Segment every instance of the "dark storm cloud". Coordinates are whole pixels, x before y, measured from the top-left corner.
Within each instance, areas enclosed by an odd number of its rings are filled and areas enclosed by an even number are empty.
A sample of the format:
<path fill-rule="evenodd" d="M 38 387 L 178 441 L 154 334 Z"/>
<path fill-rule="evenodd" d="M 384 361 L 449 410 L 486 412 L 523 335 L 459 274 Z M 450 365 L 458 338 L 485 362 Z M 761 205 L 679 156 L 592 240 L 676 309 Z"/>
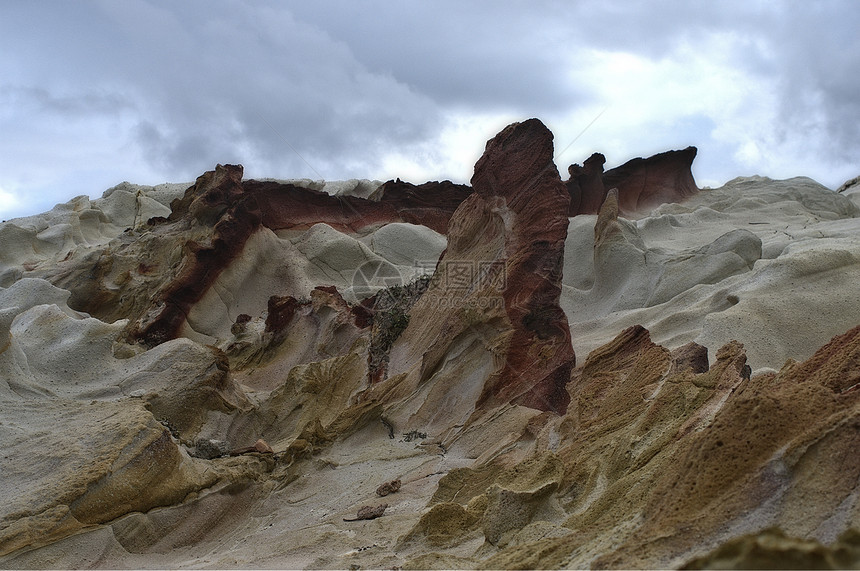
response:
<path fill-rule="evenodd" d="M 738 157 L 760 157 L 762 169 L 774 169 L 777 175 L 800 174 L 786 166 L 803 138 L 805 148 L 845 160 L 856 157 L 860 126 L 856 118 L 860 99 L 854 95 L 860 86 L 858 36 L 847 22 L 860 20 L 860 5 L 850 0 L 821 3 L 779 2 L 749 0 L 720 2 L 663 0 L 637 2 L 599 1 L 507 2 L 493 5 L 455 2 L 373 2 L 303 3 L 295 8 L 296 16 L 323 28 L 345 44 L 368 69 L 383 70 L 444 106 L 456 106 L 475 111 L 494 109 L 521 116 L 562 114 L 583 105 L 601 105 L 593 81 L 604 82 L 621 91 L 631 88 L 624 77 L 607 70 L 605 78 L 584 76 L 592 50 L 632 53 L 658 63 L 680 58 L 679 50 L 703 54 L 710 50 L 738 72 L 726 82 L 749 78 L 746 107 L 763 109 L 759 116 L 723 121 L 719 116 L 679 115 L 670 127 L 679 131 L 696 124 L 700 130 L 678 138 L 731 156 L 706 158 L 711 164 L 729 167 L 740 173 L 749 166 Z M 722 126 L 719 140 L 709 141 L 712 131 L 703 126 L 717 122 Z M 838 185 L 838 173 L 825 182 Z M 634 106 L 638 93 L 628 94 Z M 667 100 L 673 99 L 667 85 Z"/>
<path fill-rule="evenodd" d="M 860 38 L 855 27 L 860 20 L 860 4 L 802 3 L 795 6 L 775 30 L 774 41 L 780 48 L 777 58 L 783 84 L 780 114 L 783 124 L 790 129 L 793 125 L 799 130 L 816 130 L 827 135 L 811 142 L 820 144 L 823 150 L 835 158 L 853 162 L 860 171 L 860 73 Z M 840 21 L 853 24 L 839 26 Z"/>
<path fill-rule="evenodd" d="M 67 48 L 57 52 L 54 42 L 44 43 L 28 38 L 23 53 L 37 65 L 18 68 L 13 86 L 22 108 L 42 107 L 33 114 L 40 120 L 40 110 L 67 111 L 72 116 L 95 104 L 138 107 L 139 121 L 125 136 L 142 150 L 143 156 L 168 177 L 189 178 L 221 161 L 263 162 L 257 168 L 310 175 L 305 160 L 329 177 L 346 175 L 337 166 L 352 156 L 365 154 L 369 163 L 382 147 L 394 147 L 432 138 L 432 128 L 439 123 L 438 110 L 430 99 L 383 73 L 367 71 L 344 44 L 318 28 L 295 19 L 288 9 L 232 3 L 185 2 L 179 3 L 131 1 L 76 5 L 57 4 L 54 11 L 42 7 L 37 15 L 19 10 L 12 18 L 20 25 L 36 15 L 47 35 Z M 87 83 L 100 93 L 99 100 L 87 101 L 91 94 L 71 98 L 58 93 L 63 84 Z"/>
<path fill-rule="evenodd" d="M 501 4 L 450 2 L 345 2 L 303 3 L 294 6 L 297 16 L 324 27 L 338 39 L 346 43 L 357 58 L 370 68 L 392 75 L 442 104 L 482 109 L 538 109 L 555 110 L 574 105 L 586 95 L 563 80 L 563 60 L 568 47 L 560 33 L 567 25 L 559 14 L 553 14 L 538 3 L 509 3 Z"/>
<path fill-rule="evenodd" d="M 117 114 L 132 109 L 133 105 L 127 100 L 115 93 L 106 93 L 94 91 L 86 91 L 71 93 L 53 93 L 44 88 L 31 86 L 24 87 L 2 86 L 0 90 L 0 104 L 8 109 L 15 108 L 19 112 L 28 113 L 34 116 L 48 114 L 55 114 L 67 117 L 97 116 Z"/>
<path fill-rule="evenodd" d="M 150 115 L 137 129 L 147 157 L 175 172 L 196 172 L 217 162 L 238 161 L 262 161 L 264 167 L 283 172 L 307 171 L 305 160 L 328 177 L 347 175 L 336 167 L 345 156 L 367 152 L 369 161 L 379 146 L 401 144 L 401 139 L 416 140 L 431 138 L 431 127 L 438 122 L 437 111 L 428 99 L 382 73 L 371 73 L 354 58 L 349 50 L 320 29 L 299 21 L 286 9 L 266 8 L 248 10 L 241 4 L 223 4 L 220 10 L 192 9 L 185 3 L 178 13 L 166 13 L 165 3 L 153 18 L 168 20 L 160 29 L 184 30 L 182 49 L 175 49 L 185 61 L 181 65 L 171 64 L 174 41 L 161 32 L 158 38 L 141 38 L 163 53 L 146 58 L 168 62 L 150 91 Z M 112 12 L 120 27 L 129 23 L 121 5 Z"/>

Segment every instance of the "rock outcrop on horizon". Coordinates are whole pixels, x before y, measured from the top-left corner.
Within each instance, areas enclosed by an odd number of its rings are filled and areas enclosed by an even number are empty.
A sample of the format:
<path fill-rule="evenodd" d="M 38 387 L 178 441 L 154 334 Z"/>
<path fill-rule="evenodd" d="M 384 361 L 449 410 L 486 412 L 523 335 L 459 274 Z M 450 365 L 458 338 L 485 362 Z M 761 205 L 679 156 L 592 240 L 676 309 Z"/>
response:
<path fill-rule="evenodd" d="M 267 230 L 274 233 L 307 229 L 318 224 L 325 224 L 331 229 L 349 234 L 359 234 L 369 229 L 395 222 L 417 224 L 443 232 L 451 215 L 468 193 L 468 188 L 447 183 L 427 183 L 422 187 L 408 188 L 405 184 L 387 183 L 376 192 L 376 201 L 350 196 L 333 196 L 314 190 L 277 182 L 242 181 L 242 167 L 234 165 L 219 166 L 214 172 L 203 174 L 182 198 L 171 204 L 172 213 L 168 219 L 151 219 L 146 223 L 154 227 L 154 233 L 173 235 L 186 231 L 193 235 L 202 234 L 203 240 L 190 239 L 185 242 L 179 266 L 172 280 L 162 285 L 152 294 L 150 306 L 145 308 L 128 333 L 129 341 L 140 341 L 152 346 L 181 335 L 192 310 L 214 287 L 221 273 L 245 252 L 251 238 Z M 432 209 L 427 207 L 427 199 L 420 197 L 422 193 L 438 197 L 438 206 Z"/>
<path fill-rule="evenodd" d="M 627 216 L 634 216 L 651 210 L 663 203 L 682 202 L 699 191 L 691 171 L 692 164 L 697 154 L 696 147 L 688 147 L 683 150 L 665 152 L 646 158 L 636 158 L 608 171 L 604 172 L 603 168 L 606 158 L 598 152 L 584 161 L 583 165 L 573 164 L 568 169 L 570 177 L 566 184 L 571 197 L 569 215 L 596 214 L 610 189 L 617 189 L 620 212 Z"/>
<path fill-rule="evenodd" d="M 631 568 L 856 567 L 860 561 L 860 308 L 860 207 L 855 179 L 835 193 L 808 179 L 739 178 L 718 189 L 698 189 L 690 170 L 695 147 L 634 160 L 604 172 L 605 156 L 595 153 L 563 183 L 553 160 L 552 132 L 534 118 L 508 126 L 488 142 L 469 186 L 444 183 L 243 180 L 241 165 L 220 165 L 190 185 L 116 186 L 94 201 L 81 196 L 42 215 L 0 223 L 0 490 L 0 568 Z"/>

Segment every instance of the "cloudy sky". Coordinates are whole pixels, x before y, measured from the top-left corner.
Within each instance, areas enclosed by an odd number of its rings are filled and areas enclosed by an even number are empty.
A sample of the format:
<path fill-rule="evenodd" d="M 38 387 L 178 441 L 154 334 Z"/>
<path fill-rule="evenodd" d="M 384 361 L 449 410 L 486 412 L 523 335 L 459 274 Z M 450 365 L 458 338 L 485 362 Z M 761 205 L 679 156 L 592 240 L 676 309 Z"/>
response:
<path fill-rule="evenodd" d="M 83 193 L 94 197 L 123 180 L 145 184 L 189 181 L 218 163 L 243 163 L 247 177 L 338 179 L 352 178 L 467 181 L 487 139 L 512 121 L 538 116 L 554 133 L 559 171 L 599 150 L 607 156 L 607 169 L 634 157 L 695 145 L 700 151 L 693 170 L 700 185 L 717 186 L 736 176 L 758 174 L 775 178 L 807 175 L 832 188 L 860 173 L 860 3 L 854 0 L 788 1 L 621 1 L 615 0 L 467 2 L 451 1 L 272 2 L 231 0 L 114 0 L 73 2 L 0 0 L 0 219 L 36 213 Z"/>

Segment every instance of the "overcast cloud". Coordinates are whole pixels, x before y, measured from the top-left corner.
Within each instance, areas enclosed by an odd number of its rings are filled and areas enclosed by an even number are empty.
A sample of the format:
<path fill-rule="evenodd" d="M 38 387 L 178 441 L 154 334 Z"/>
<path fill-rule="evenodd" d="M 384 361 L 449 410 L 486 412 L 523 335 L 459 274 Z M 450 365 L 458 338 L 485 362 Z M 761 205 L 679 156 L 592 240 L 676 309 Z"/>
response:
<path fill-rule="evenodd" d="M 243 163 L 248 177 L 406 179 L 417 183 L 446 178 L 466 183 L 486 141 L 511 121 L 538 116 L 554 133 L 559 171 L 597 151 L 605 153 L 608 168 L 634 157 L 695 145 L 700 151 L 693 170 L 700 185 L 717 186 L 734 177 L 756 174 L 778 178 L 807 175 L 832 188 L 860 173 L 860 39 L 860 3 L 852 0 L 811 2 L 582 1 L 462 2 L 257 2 L 234 0 L 110 0 L 85 2 L 0 0 L 0 219 L 36 213 L 83 193 L 94 197 L 123 180 L 146 184 L 189 181 L 218 163 Z"/>

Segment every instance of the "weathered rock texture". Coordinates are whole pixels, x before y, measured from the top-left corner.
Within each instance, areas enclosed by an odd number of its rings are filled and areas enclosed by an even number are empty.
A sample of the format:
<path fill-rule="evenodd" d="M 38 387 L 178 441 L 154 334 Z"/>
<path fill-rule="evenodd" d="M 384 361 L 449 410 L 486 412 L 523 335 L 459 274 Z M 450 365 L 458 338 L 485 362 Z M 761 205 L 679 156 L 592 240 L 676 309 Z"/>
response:
<path fill-rule="evenodd" d="M 138 187 L 124 182 L 93 202 L 81 196 L 45 214 L 0 225 L 0 568 L 572 568 L 857 567 L 860 541 L 860 459 L 860 215 L 852 183 L 837 194 L 801 177 L 782 182 L 752 176 L 683 197 L 696 186 L 686 175 L 694 150 L 671 152 L 603 172 L 604 157 L 594 154 L 564 187 L 552 162 L 552 136 L 537 119 L 510 125 L 488 143 L 469 188 L 448 183 L 243 181 L 240 167 L 218 167 L 191 186 Z M 584 206 L 594 214 L 566 215 Z"/>
<path fill-rule="evenodd" d="M 563 251 L 567 228 L 567 195 L 552 161 L 552 135 L 540 121 L 532 120 L 509 126 L 487 144 L 486 151 L 476 165 L 472 182 L 475 192 L 455 212 L 448 229 L 448 248 L 440 259 L 431 286 L 411 310 L 410 324 L 392 348 L 388 384 L 398 383 L 415 389 L 433 379 L 435 387 L 449 387 L 429 401 L 425 399 L 412 414 L 420 417 L 448 399 L 457 401 L 456 414 L 470 415 L 475 404 L 490 408 L 509 401 L 539 410 L 564 413 L 569 399 L 564 389 L 575 361 L 567 321 L 559 305 Z M 471 371 L 463 368 L 464 351 L 482 365 Z"/>
<path fill-rule="evenodd" d="M 485 216 L 497 218 L 494 226 L 503 228 L 503 247 L 499 259 L 491 259 L 491 263 L 503 262 L 502 275 L 493 276 L 504 281 L 501 290 L 507 316 L 513 330 L 510 335 L 508 356 L 503 368 L 484 390 L 480 400 L 493 404 L 508 400 L 534 408 L 564 413 L 567 403 L 564 387 L 575 362 L 567 319 L 558 304 L 561 290 L 564 244 L 567 234 L 567 215 L 568 199 L 552 159 L 552 135 L 538 120 L 532 120 L 509 126 L 487 144 L 487 149 L 476 165 L 472 183 L 477 197 L 471 207 Z M 464 207 L 459 216 L 453 219 L 449 233 L 449 248 L 440 263 L 447 264 L 458 259 L 455 248 L 464 242 L 475 240 L 474 232 L 458 232 L 474 214 Z M 476 262 L 486 261 L 486 257 L 477 257 Z"/>
<path fill-rule="evenodd" d="M 375 201 L 351 196 L 341 197 L 278 182 L 242 181 L 242 167 L 234 165 L 220 166 L 201 176 L 182 198 L 171 205 L 172 211 L 169 220 L 152 222 L 158 224 L 171 222 L 193 228 L 198 225 L 211 228 L 204 241 L 191 239 L 184 244 L 182 257 L 176 276 L 154 293 L 152 303 L 129 331 L 129 338 L 154 345 L 179 336 L 193 307 L 211 290 L 221 274 L 244 250 L 252 235 L 262 229 L 277 231 L 304 229 L 323 223 L 336 230 L 359 233 L 370 228 L 393 222 L 417 223 L 439 231 L 443 230 L 451 213 L 469 193 L 467 188 L 449 183 L 428 183 L 420 187 L 409 188 L 402 183 L 388 183 L 381 188 Z M 439 205 L 434 209 L 428 208 L 427 204 L 439 194 Z"/>
<path fill-rule="evenodd" d="M 825 545 L 813 540 L 805 540 L 788 537 L 778 529 L 769 529 L 758 533 L 730 540 L 707 555 L 695 558 L 680 568 L 685 569 L 856 569 L 860 564 L 860 534 L 853 530 L 847 533 L 832 545 Z"/>

